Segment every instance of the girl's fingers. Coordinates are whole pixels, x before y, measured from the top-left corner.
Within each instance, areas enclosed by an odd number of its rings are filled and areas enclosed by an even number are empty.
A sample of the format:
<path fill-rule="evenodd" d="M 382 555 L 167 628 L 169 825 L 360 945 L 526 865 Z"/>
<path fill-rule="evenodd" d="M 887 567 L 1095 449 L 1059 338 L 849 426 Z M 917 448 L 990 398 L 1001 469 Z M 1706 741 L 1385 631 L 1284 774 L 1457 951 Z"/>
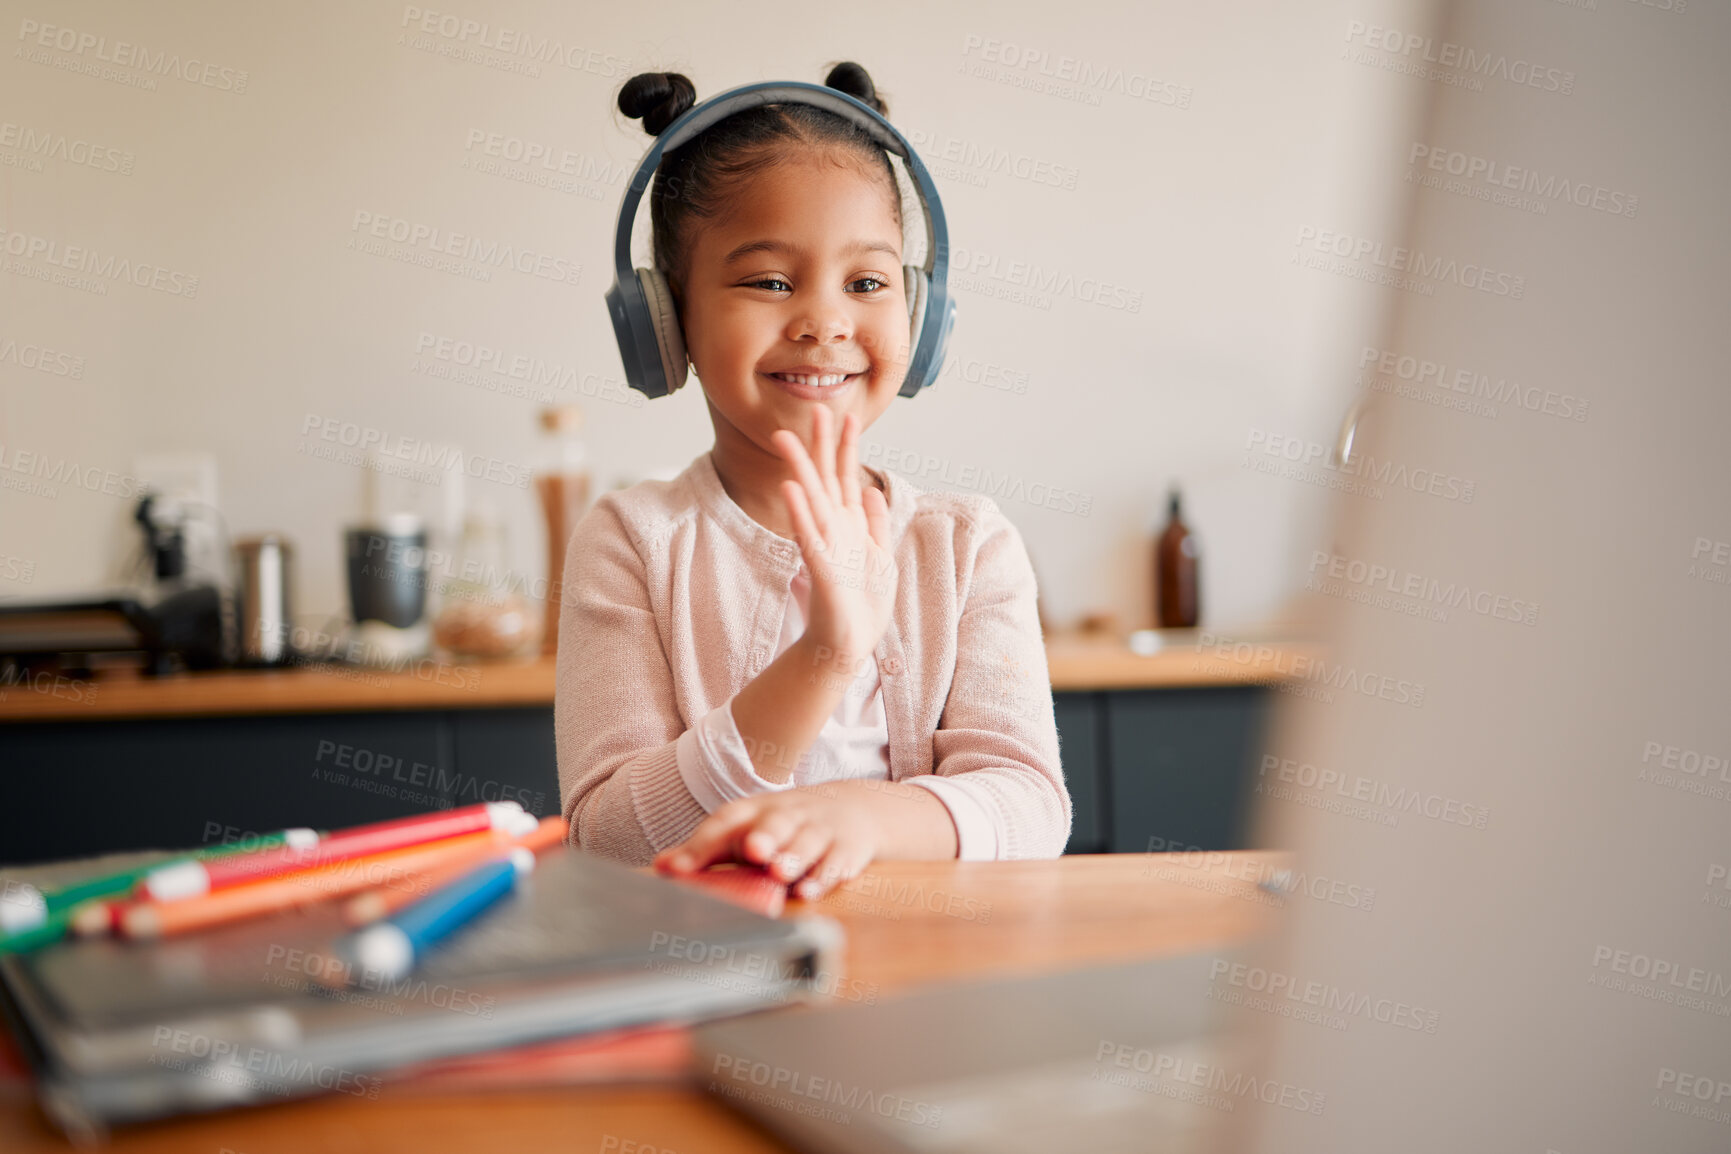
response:
<path fill-rule="evenodd" d="M 797 831 L 803 820 L 787 809 L 773 809 L 758 815 L 751 828 L 745 832 L 740 842 L 742 859 L 755 863 L 768 865 Z"/>
<path fill-rule="evenodd" d="M 825 539 L 814 523 L 807 503 L 806 492 L 797 482 L 787 481 L 782 484 L 783 495 L 794 523 L 795 535 L 808 566 L 814 573 L 823 549 L 827 547 Z"/>
<path fill-rule="evenodd" d="M 795 896 L 807 900 L 815 900 L 824 896 L 841 883 L 859 875 L 870 862 L 872 855 L 856 846 L 835 842 L 794 888 Z"/>
<path fill-rule="evenodd" d="M 847 508 L 857 508 L 861 502 L 861 492 L 857 446 L 858 442 L 858 422 L 854 413 L 850 412 L 843 417 L 838 455 L 839 497 L 841 504 Z"/>
<path fill-rule="evenodd" d="M 785 845 L 772 864 L 772 871 L 779 880 L 789 883 L 797 881 L 829 850 L 833 840 L 833 833 L 825 825 L 808 823 L 800 827 L 793 837 Z"/>
<path fill-rule="evenodd" d="M 891 550 L 891 538 L 888 509 L 884 494 L 874 486 L 865 489 L 862 503 L 864 510 L 869 534 L 874 542 L 887 553 Z"/>
<path fill-rule="evenodd" d="M 814 521 L 825 541 L 829 540 L 829 535 L 833 506 L 825 486 L 797 437 L 788 430 L 786 438 L 776 437 L 776 444 L 782 448 L 782 454 L 793 469 L 798 482 L 804 489 L 807 502 L 811 509 Z"/>
<path fill-rule="evenodd" d="M 840 490 L 835 470 L 835 450 L 832 426 L 832 415 L 826 405 L 820 403 L 813 407 L 813 454 L 818 474 L 824 487 L 825 494 L 837 505 L 841 505 Z"/>
<path fill-rule="evenodd" d="M 735 843 L 738 835 L 752 825 L 758 815 L 756 806 L 741 805 L 733 811 L 719 810 L 702 821 L 685 843 L 665 851 L 654 859 L 655 868 L 666 872 L 689 873 L 703 869 L 716 862 L 735 858 Z"/>

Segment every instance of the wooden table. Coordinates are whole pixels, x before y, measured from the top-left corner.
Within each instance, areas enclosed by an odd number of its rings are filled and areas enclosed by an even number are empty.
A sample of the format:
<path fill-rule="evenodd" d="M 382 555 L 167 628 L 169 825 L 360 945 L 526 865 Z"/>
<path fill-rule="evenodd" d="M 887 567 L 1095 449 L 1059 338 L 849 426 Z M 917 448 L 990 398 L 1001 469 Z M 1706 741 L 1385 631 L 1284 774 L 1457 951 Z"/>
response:
<path fill-rule="evenodd" d="M 1279 855 L 1246 853 L 1221 855 L 1090 855 L 1035 862 L 880 862 L 858 880 L 812 907 L 838 919 L 847 929 L 847 978 L 877 985 L 883 997 L 930 984 L 984 977 L 1027 975 L 1241 944 L 1271 928 L 1274 915 L 1266 895 L 1248 880 L 1250 860 L 1275 863 Z M 790 1149 L 752 1123 L 693 1088 L 653 1086 L 637 1088 L 572 1088 L 430 1097 L 389 1091 L 375 1102 L 340 1095 L 121 1129 L 107 1148 L 117 1153 L 287 1154 L 466 1151 L 675 1154 L 766 1154 Z M 0 1084 L 0 1149 L 12 1154 L 67 1150 L 69 1146 L 39 1115 L 21 1084 Z"/>

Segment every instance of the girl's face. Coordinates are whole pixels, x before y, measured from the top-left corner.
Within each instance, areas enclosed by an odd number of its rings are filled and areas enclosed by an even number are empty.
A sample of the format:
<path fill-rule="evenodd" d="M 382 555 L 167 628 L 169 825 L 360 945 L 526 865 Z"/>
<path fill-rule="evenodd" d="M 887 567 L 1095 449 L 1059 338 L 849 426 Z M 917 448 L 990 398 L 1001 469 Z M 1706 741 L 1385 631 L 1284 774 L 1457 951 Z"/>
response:
<path fill-rule="evenodd" d="M 857 166 L 819 157 L 770 166 L 737 189 L 733 211 L 694 230 L 684 284 L 677 287 L 687 348 L 715 421 L 718 445 L 730 453 L 755 445 L 779 463 L 770 435 L 787 428 L 811 448 L 813 405 L 828 406 L 837 431 L 846 412 L 856 413 L 862 431 L 880 416 L 902 386 L 909 354 L 910 324 L 902 267 L 901 231 L 884 181 L 862 173 Z"/>

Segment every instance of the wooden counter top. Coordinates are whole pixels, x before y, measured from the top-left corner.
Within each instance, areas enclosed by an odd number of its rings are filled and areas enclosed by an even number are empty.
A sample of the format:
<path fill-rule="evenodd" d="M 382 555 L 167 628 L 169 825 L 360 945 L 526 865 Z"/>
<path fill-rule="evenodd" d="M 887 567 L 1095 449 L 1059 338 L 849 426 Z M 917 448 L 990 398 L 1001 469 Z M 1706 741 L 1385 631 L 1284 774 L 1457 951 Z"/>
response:
<path fill-rule="evenodd" d="M 227 671 L 188 674 L 159 679 L 109 675 L 89 682 L 43 676 L 30 683 L 0 687 L 0 722 L 255 715 L 259 714 L 540 707 L 551 706 L 554 694 L 554 663 L 551 657 L 511 663 L 446 664 L 427 659 L 398 672 L 329 666 L 311 666 L 279 671 Z M 1294 643 L 1274 642 L 1260 647 L 1254 660 L 1233 660 L 1187 643 L 1145 657 L 1132 652 L 1121 639 L 1058 633 L 1046 641 L 1050 678 L 1054 691 L 1222 686 L 1267 683 L 1289 677 L 1312 650 Z"/>

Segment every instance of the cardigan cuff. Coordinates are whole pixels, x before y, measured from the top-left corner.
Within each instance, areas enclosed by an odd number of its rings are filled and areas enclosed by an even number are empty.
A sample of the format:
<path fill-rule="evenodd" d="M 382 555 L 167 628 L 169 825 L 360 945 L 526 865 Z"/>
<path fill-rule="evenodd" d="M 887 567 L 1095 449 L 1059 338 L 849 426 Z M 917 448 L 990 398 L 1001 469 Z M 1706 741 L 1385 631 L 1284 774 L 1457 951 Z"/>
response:
<path fill-rule="evenodd" d="M 678 773 L 689 793 L 706 812 L 712 813 L 727 802 L 763 793 L 783 791 L 794 788 L 793 782 L 775 783 L 761 777 L 756 771 L 733 717 L 730 699 L 701 718 L 676 741 Z"/>
<path fill-rule="evenodd" d="M 657 852 L 684 841 L 707 814 L 680 778 L 677 762 L 677 742 L 670 742 L 649 752 L 638 761 L 630 775 L 630 790 L 635 814 L 652 849 Z"/>
<path fill-rule="evenodd" d="M 922 787 L 933 793 L 949 812 L 958 833 L 958 860 L 982 861 L 999 859 L 999 846 L 996 825 L 990 813 L 978 798 L 963 784 L 954 779 L 932 774 L 924 774 L 903 779 L 904 783 Z"/>

